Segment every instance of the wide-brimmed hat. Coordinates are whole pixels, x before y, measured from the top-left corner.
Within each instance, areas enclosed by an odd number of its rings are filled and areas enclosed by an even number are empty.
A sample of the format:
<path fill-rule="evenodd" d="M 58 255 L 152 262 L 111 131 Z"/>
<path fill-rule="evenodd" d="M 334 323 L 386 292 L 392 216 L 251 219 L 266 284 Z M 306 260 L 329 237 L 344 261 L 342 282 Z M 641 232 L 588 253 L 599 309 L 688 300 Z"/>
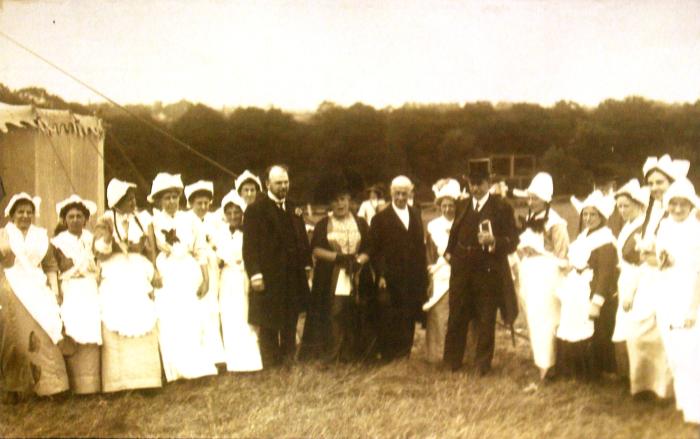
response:
<path fill-rule="evenodd" d="M 645 180 L 651 172 L 655 170 L 658 170 L 675 180 L 681 179 L 686 177 L 689 169 L 690 163 L 688 160 L 676 159 L 672 159 L 667 153 L 660 158 L 654 157 L 648 157 L 643 166 L 643 172 Z"/>
<path fill-rule="evenodd" d="M 553 181 L 551 175 L 545 172 L 540 172 L 535 175 L 527 189 L 523 190 L 519 189 L 514 189 L 513 194 L 517 197 L 523 198 L 532 195 L 548 203 L 551 202 L 553 193 Z"/>
<path fill-rule="evenodd" d="M 632 179 L 629 181 L 618 190 L 615 192 L 614 197 L 616 199 L 621 196 L 626 196 L 642 205 L 646 207 L 648 204 L 650 196 L 650 192 L 649 188 L 645 186 L 640 186 L 638 179 Z"/>
<path fill-rule="evenodd" d="M 442 199 L 446 197 L 451 198 L 455 200 L 459 199 L 461 192 L 461 188 L 459 183 L 457 180 L 450 178 L 445 178 L 437 181 L 432 187 L 433 192 L 435 196 L 435 203 L 439 204 Z"/>
<path fill-rule="evenodd" d="M 673 198 L 682 198 L 687 200 L 696 208 L 700 207 L 700 203 L 693 184 L 686 178 L 682 178 L 673 182 L 665 192 L 663 198 L 663 206 L 665 210 L 667 210 L 670 202 Z"/>
<path fill-rule="evenodd" d="M 245 202 L 238 193 L 236 189 L 233 189 L 227 193 L 223 198 L 220 205 L 222 213 L 223 213 L 225 209 L 228 204 L 232 203 L 236 205 L 244 211 L 246 208 Z"/>
<path fill-rule="evenodd" d="M 187 201 L 187 206 L 190 207 L 190 199 L 192 195 L 198 192 L 205 192 L 209 194 L 212 199 L 214 195 L 214 187 L 213 182 L 204 180 L 200 180 L 184 187 L 184 194 Z"/>
<path fill-rule="evenodd" d="M 88 211 L 90 216 L 94 215 L 97 211 L 97 206 L 94 202 L 89 200 L 85 200 L 76 194 L 72 194 L 71 196 L 64 200 L 63 200 L 56 204 L 56 213 L 60 216 L 63 209 L 67 206 L 73 204 L 77 204 L 81 205 Z"/>
<path fill-rule="evenodd" d="M 35 217 L 39 217 L 39 210 L 41 203 L 41 198 L 37 196 L 33 197 L 27 193 L 22 192 L 16 194 L 12 196 L 5 209 L 4 213 L 6 217 L 10 217 L 10 213 L 17 202 L 24 200 L 29 202 L 33 205 L 34 209 L 34 213 Z"/>
<path fill-rule="evenodd" d="M 150 203 L 154 203 L 156 195 L 168 190 L 178 190 L 181 194 L 184 189 L 184 185 L 182 181 L 181 174 L 171 174 L 163 172 L 157 174 L 152 184 L 152 188 L 150 193 L 147 197 L 147 199 Z"/>
<path fill-rule="evenodd" d="M 615 201 L 613 197 L 604 195 L 600 190 L 595 190 L 582 201 L 573 196 L 571 198 L 571 202 L 580 215 L 584 208 L 592 207 L 599 211 L 601 215 L 607 219 L 611 216 L 615 208 Z"/>
<path fill-rule="evenodd" d="M 262 192 L 262 183 L 259 177 L 254 174 L 248 170 L 244 170 L 235 180 L 235 189 L 240 192 L 241 187 L 245 182 L 250 181 L 254 183 L 258 186 L 258 190 Z"/>
<path fill-rule="evenodd" d="M 107 189 L 107 200 L 109 208 L 113 208 L 127 193 L 129 189 L 133 189 L 137 188 L 137 185 L 133 183 L 120 180 L 116 178 L 112 178 L 109 183 Z"/>

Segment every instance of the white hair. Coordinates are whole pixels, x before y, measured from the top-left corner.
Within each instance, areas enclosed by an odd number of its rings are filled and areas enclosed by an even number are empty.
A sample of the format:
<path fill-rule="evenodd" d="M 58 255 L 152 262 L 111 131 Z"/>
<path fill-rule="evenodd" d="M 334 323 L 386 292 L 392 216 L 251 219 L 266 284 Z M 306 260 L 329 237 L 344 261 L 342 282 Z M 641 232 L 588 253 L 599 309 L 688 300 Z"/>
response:
<path fill-rule="evenodd" d="M 413 190 L 414 186 L 410 179 L 405 176 L 401 175 L 394 178 L 391 183 L 390 189 L 392 192 L 396 189 L 400 188 L 404 188 L 410 191 Z"/>

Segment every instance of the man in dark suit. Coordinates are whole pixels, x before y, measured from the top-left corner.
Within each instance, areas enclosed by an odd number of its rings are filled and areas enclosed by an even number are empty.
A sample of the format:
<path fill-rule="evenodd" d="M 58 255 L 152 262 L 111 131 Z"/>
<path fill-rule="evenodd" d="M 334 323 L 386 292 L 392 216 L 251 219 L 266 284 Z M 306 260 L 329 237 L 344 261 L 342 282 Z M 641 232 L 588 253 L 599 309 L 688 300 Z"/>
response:
<path fill-rule="evenodd" d="M 482 169 L 476 169 L 469 174 L 469 186 L 471 197 L 466 207 L 454 222 L 445 255 L 451 266 L 448 328 L 445 341 L 444 362 L 452 371 L 461 368 L 469 325 L 473 320 L 476 338 L 475 366 L 482 376 L 490 371 L 494 351 L 496 311 L 500 309 L 503 320 L 511 325 L 517 316 L 517 305 L 514 287 L 507 256 L 517 248 L 518 236 L 512 207 L 500 197 L 489 195 L 490 181 L 488 173 Z"/>
<path fill-rule="evenodd" d="M 307 276 L 311 269 L 311 256 L 310 247 L 300 209 L 287 200 L 289 181 L 286 166 L 276 165 L 268 168 L 267 179 L 268 194 L 260 194 L 246 210 L 243 228 L 243 257 L 246 270 L 250 279 L 251 291 L 249 295 L 249 322 L 260 327 L 259 340 L 264 369 L 273 365 L 292 362 L 296 351 L 296 328 L 298 315 L 309 294 Z"/>
<path fill-rule="evenodd" d="M 375 271 L 379 293 L 379 349 L 383 359 L 388 360 L 409 356 L 412 348 L 416 320 L 420 318 L 422 304 L 426 300 L 427 272 L 426 252 L 423 227 L 420 211 L 409 206 L 407 201 L 414 186 L 407 177 L 399 176 L 392 181 L 391 188 L 392 204 L 373 217 L 370 230 L 372 245 L 370 258 Z"/>

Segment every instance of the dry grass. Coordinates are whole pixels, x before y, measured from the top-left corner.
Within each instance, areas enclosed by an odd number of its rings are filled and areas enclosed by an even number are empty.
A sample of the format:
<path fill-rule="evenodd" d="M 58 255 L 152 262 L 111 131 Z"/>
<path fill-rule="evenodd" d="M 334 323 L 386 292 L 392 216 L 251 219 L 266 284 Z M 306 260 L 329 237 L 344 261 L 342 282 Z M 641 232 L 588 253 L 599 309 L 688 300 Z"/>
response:
<path fill-rule="evenodd" d="M 328 368 L 315 364 L 294 366 L 291 370 L 280 369 L 254 374 L 235 374 L 169 384 L 150 397 L 138 392 L 59 399 L 39 399 L 3 407 L 0 419 L 0 437 L 30 436 L 229 437 L 342 437 L 605 438 L 697 438 L 696 429 L 684 424 L 672 405 L 633 402 L 622 383 L 586 384 L 560 380 L 527 395 L 522 389 L 538 375 L 530 362 L 527 343 L 519 339 L 517 348 L 512 348 L 508 334 L 499 333 L 494 374 L 480 379 L 468 371 L 456 373 L 447 372 L 423 362 L 421 330 L 411 359 L 383 366 L 340 366 Z"/>

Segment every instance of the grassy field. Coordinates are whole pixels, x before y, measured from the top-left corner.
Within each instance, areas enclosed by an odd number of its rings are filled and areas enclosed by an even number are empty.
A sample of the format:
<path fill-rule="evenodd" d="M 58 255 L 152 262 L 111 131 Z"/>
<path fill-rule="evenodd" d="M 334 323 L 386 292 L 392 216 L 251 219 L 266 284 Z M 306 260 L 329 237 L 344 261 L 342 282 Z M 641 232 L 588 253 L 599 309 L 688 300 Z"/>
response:
<path fill-rule="evenodd" d="M 672 404 L 632 401 L 623 383 L 584 384 L 570 381 L 556 381 L 529 394 L 522 389 L 537 378 L 537 372 L 530 362 L 527 342 L 519 338 L 516 348 L 512 347 L 508 333 L 499 332 L 494 373 L 481 379 L 467 369 L 463 372 L 451 373 L 426 363 L 423 358 L 423 331 L 418 331 L 412 359 L 381 366 L 349 366 L 325 367 L 318 364 L 307 364 L 253 374 L 229 374 L 197 380 L 172 383 L 150 396 L 137 392 L 49 399 L 39 399 L 3 406 L 0 418 L 0 436 L 181 437 L 320 437 L 533 438 L 697 438 L 697 431 L 684 423 Z"/>

